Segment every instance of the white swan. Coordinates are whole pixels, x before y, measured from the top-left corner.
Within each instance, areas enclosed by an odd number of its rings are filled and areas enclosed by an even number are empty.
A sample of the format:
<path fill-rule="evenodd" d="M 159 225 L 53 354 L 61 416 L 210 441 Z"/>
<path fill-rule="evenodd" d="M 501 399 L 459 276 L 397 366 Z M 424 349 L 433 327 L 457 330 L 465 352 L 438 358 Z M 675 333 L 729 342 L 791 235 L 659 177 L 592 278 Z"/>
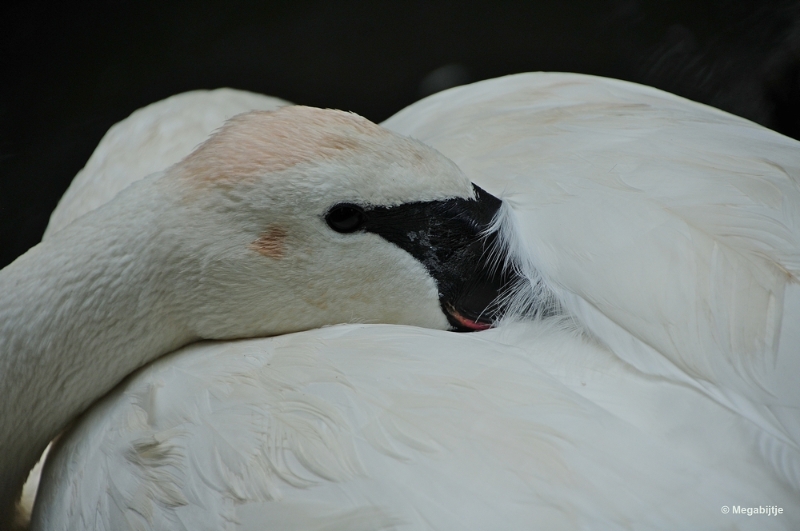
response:
<path fill-rule="evenodd" d="M 514 324 L 468 336 L 402 327 L 344 326 L 262 340 L 193 346 L 149 366 L 88 414 L 63 442 L 48 467 L 35 524 L 47 528 L 265 528 L 375 529 L 404 528 L 719 528 L 792 529 L 800 520 L 794 508 L 800 498 L 797 376 L 799 359 L 798 228 L 800 158 L 797 143 L 740 119 L 652 89 L 588 76 L 533 74 L 492 80 L 438 94 L 398 114 L 384 125 L 424 140 L 450 157 L 477 183 L 511 203 L 503 233 L 528 274 L 547 287 L 577 320 L 578 333 L 559 319 Z M 760 506 L 779 506 L 785 512 L 772 518 L 721 513 L 722 507 Z"/>
<path fill-rule="evenodd" d="M 479 270 L 485 243 L 483 237 L 501 202 L 474 187 L 453 163 L 425 145 L 392 133 L 350 113 L 288 106 L 275 111 L 240 114 L 180 163 L 131 185 L 110 201 L 59 230 L 0 272 L 0 434 L 0 526 L 10 526 L 13 501 L 28 471 L 47 443 L 64 425 L 135 369 L 169 351 L 202 338 L 222 339 L 280 334 L 340 322 L 404 323 L 439 328 L 487 326 L 486 307 L 506 280 L 491 272 Z"/>

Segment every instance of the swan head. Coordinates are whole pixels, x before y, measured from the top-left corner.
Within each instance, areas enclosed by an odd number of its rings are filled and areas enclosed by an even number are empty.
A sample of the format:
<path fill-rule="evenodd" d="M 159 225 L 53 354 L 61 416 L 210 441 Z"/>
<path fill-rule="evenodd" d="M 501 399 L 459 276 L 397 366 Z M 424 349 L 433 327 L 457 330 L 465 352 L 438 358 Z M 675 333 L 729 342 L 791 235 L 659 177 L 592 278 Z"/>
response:
<path fill-rule="evenodd" d="M 473 185 L 455 164 L 430 147 L 382 128 L 352 113 L 290 106 L 273 112 L 253 112 L 233 118 L 188 156 L 165 171 L 134 183 L 106 204 L 74 221 L 0 272 L 0 346 L 0 396 L 0 434 L 0 452 L 22 457 L 0 465 L 0 475 L 9 479 L 0 485 L 0 528 L 25 474 L 46 444 L 67 422 L 136 368 L 196 339 L 230 339 L 283 334 L 339 323 L 369 322 L 464 330 L 487 328 L 495 318 L 491 303 L 509 282 L 508 275 L 486 263 L 492 255 L 488 231 L 502 203 Z"/>
<path fill-rule="evenodd" d="M 491 304 L 509 282 L 508 275 L 486 263 L 493 254 L 488 230 L 502 203 L 471 184 L 457 166 L 430 147 L 388 131 L 351 113 L 290 106 L 273 112 L 254 112 L 235 117 L 186 158 L 164 171 L 134 183 L 109 202 L 72 222 L 0 272 L 0 397 L 0 453 L 16 457 L 0 464 L 0 529 L 30 467 L 53 436 L 70 420 L 139 366 L 197 339 L 230 339 L 282 334 L 340 323 L 366 322 L 415 325 L 429 328 L 471 330 L 489 327 L 495 316 Z"/>
<path fill-rule="evenodd" d="M 204 339 L 279 334 L 343 322 L 371 322 L 406 324 L 443 329 L 470 330 L 488 328 L 497 313 L 491 304 L 508 281 L 507 274 L 493 270 L 487 262 L 487 232 L 502 202 L 472 184 L 454 163 L 425 144 L 389 131 L 353 113 L 296 106 L 235 116 L 198 148 L 158 179 L 158 188 L 171 199 L 166 231 L 173 236 L 170 257 L 180 258 L 178 280 L 168 287 L 179 293 L 180 313 L 189 319 L 188 328 Z"/>

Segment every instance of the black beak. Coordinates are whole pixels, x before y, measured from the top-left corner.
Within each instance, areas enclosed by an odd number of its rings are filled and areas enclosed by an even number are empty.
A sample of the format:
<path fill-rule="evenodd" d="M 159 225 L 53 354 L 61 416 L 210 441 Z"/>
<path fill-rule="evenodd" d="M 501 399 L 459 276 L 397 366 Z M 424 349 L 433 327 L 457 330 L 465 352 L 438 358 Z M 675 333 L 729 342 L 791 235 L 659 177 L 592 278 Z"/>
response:
<path fill-rule="evenodd" d="M 422 263 L 437 282 L 441 306 L 453 328 L 458 331 L 473 331 L 488 328 L 503 315 L 498 301 L 501 295 L 511 288 L 515 275 L 503 267 L 505 262 L 502 256 L 498 257 L 494 248 L 496 235 L 486 233 L 501 205 L 501 201 L 473 184 L 476 194 L 475 200 L 459 199 L 404 204 L 394 207 L 378 207 L 366 210 L 363 230 L 377 234 L 408 252 Z"/>

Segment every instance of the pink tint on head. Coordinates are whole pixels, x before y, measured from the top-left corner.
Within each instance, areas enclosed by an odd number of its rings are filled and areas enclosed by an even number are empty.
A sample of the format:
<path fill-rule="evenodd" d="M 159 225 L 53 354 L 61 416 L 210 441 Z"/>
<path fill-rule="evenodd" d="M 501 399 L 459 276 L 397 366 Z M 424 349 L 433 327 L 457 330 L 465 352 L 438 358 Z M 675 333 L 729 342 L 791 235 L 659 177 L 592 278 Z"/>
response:
<path fill-rule="evenodd" d="M 195 183 L 231 184 L 239 180 L 269 172 L 279 172 L 301 163 L 316 161 L 320 162 L 333 159 L 362 148 L 362 142 L 366 139 L 378 141 L 391 137 L 391 133 L 366 119 L 348 112 L 299 106 L 288 106 L 272 111 L 254 111 L 233 117 L 205 142 L 178 164 Z"/>

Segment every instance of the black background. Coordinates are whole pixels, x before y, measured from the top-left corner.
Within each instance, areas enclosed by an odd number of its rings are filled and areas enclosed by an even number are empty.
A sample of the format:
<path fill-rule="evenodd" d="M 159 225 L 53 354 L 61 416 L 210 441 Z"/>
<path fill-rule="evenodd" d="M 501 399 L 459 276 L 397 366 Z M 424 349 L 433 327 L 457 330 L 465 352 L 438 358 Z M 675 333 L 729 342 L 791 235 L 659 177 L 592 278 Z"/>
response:
<path fill-rule="evenodd" d="M 0 46 L 0 267 L 37 243 L 61 194 L 109 127 L 141 106 L 185 90 L 226 86 L 269 94 L 307 105 L 349 109 L 378 122 L 430 92 L 452 85 L 523 71 L 572 71 L 615 77 L 655 86 L 732 112 L 797 138 L 800 133 L 800 3 L 783 0 L 687 0 L 648 2 L 641 0 L 442 1 L 390 2 L 347 1 L 175 2 L 22 2 L 2 10 Z"/>

